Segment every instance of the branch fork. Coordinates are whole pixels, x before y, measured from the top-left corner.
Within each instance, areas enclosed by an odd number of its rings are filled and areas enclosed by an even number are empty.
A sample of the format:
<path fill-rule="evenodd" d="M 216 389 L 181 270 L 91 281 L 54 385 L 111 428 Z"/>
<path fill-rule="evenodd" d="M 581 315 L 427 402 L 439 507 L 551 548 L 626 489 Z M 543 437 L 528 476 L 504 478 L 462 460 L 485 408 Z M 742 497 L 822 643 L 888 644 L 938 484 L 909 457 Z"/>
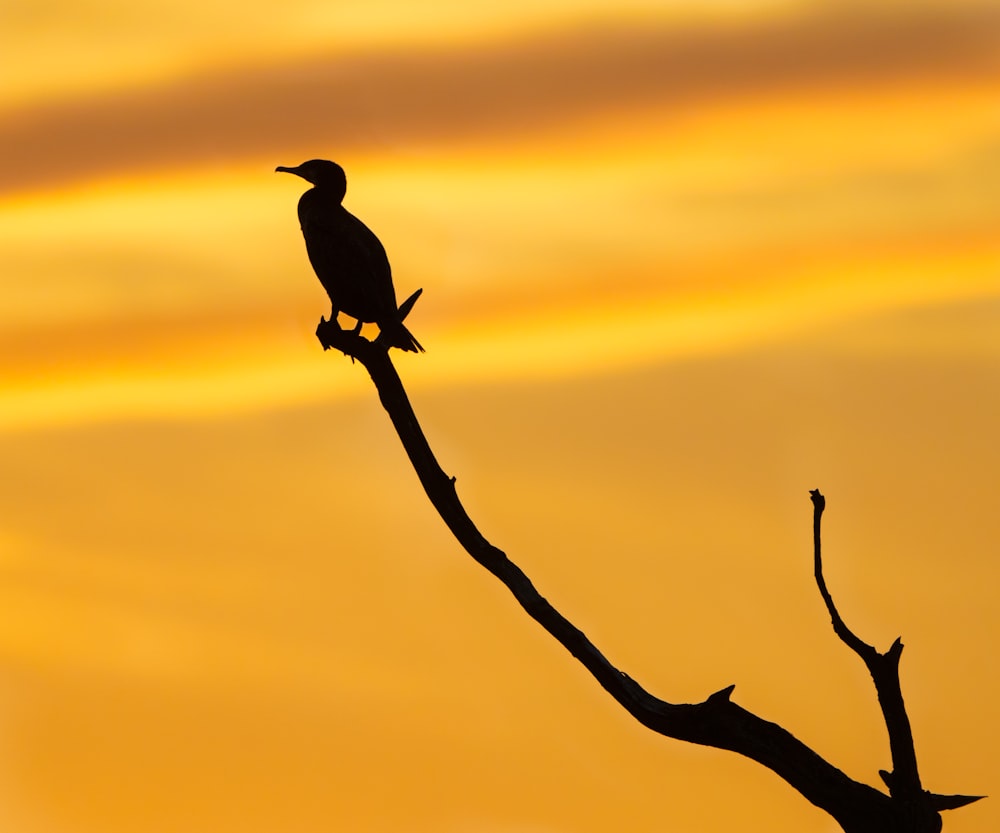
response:
<path fill-rule="evenodd" d="M 675 704 L 655 697 L 609 661 L 587 637 L 544 598 L 521 569 L 479 532 L 456 494 L 455 479 L 442 471 L 425 437 L 384 343 L 368 340 L 324 318 L 315 332 L 325 350 L 334 347 L 365 366 L 430 502 L 468 554 L 503 583 L 527 613 L 567 649 L 621 706 L 643 725 L 667 737 L 736 752 L 767 766 L 811 802 L 834 818 L 846 833 L 938 833 L 942 827 L 940 811 L 961 807 L 978 800 L 983 796 L 937 795 L 921 789 L 909 720 L 903 703 L 898 671 L 902 642 L 898 639 L 882 654 L 855 635 L 843 621 L 826 586 L 822 571 L 820 522 L 826 501 L 818 489 L 809 492 L 814 506 L 814 575 L 838 637 L 864 661 L 873 679 L 889 735 L 893 772 L 880 772 L 889 794 L 847 776 L 780 726 L 755 715 L 732 701 L 735 685 L 729 685 L 695 704 Z M 420 291 L 399 307 L 404 318 Z"/>

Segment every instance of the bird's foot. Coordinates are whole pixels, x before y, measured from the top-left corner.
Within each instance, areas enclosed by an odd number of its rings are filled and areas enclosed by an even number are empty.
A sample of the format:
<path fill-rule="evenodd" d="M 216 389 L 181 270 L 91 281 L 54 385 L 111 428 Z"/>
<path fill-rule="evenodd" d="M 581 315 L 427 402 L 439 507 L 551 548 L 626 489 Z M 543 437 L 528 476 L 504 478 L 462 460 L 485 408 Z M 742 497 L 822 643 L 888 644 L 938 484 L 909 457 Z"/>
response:
<path fill-rule="evenodd" d="M 324 350 L 335 348 L 351 358 L 354 364 L 356 351 L 362 348 L 369 343 L 364 337 L 360 335 L 361 322 L 351 330 L 343 329 L 335 314 L 331 319 L 321 318 L 316 330 L 316 335 Z"/>
<path fill-rule="evenodd" d="M 324 317 L 321 318 L 316 330 L 316 335 L 323 347 L 324 351 L 329 349 L 333 346 L 337 338 L 343 331 L 335 315 L 329 320 Z"/>

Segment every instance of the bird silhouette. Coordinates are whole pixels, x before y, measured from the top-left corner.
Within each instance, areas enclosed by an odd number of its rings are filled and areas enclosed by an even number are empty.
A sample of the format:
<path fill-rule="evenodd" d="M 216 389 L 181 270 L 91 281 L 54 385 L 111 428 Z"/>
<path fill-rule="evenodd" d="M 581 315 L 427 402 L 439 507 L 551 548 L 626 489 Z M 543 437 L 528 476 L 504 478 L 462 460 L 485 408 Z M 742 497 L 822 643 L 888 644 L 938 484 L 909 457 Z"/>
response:
<path fill-rule="evenodd" d="M 363 323 L 375 323 L 388 344 L 406 351 L 423 352 L 423 348 L 402 322 L 421 290 L 417 291 L 398 309 L 387 253 L 377 236 L 360 220 L 345 209 L 342 204 L 346 191 L 346 176 L 341 166 L 329 160 L 313 159 L 294 167 L 278 166 L 275 171 L 295 174 L 314 185 L 298 201 L 298 215 L 310 263 L 332 302 L 332 322 L 340 311 L 357 320 L 354 332 L 359 333 Z"/>

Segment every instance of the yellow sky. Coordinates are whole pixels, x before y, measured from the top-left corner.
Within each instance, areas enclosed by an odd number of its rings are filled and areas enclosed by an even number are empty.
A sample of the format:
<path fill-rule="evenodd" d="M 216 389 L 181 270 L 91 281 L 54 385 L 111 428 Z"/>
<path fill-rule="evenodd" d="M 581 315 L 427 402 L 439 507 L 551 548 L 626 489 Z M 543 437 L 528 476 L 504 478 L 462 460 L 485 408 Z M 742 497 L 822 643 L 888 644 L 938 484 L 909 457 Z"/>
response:
<path fill-rule="evenodd" d="M 737 757 L 651 736 L 636 726 L 450 540 L 422 495 L 361 368 L 320 350 L 312 331 L 329 306 L 306 261 L 293 209 L 303 184 L 272 169 L 316 156 L 338 158 L 349 174 L 347 205 L 377 232 L 389 251 L 399 296 L 425 288 L 408 323 L 429 352 L 397 359 L 431 442 L 480 526 L 623 669 L 668 701 L 693 701 L 734 682 L 736 701 L 790 730 L 852 776 L 874 784 L 889 758 L 872 688 L 857 660 L 834 638 L 811 580 L 809 487 L 827 492 L 828 580 L 848 622 L 882 649 L 903 634 L 903 683 L 926 787 L 942 792 L 993 792 L 997 730 L 990 718 L 1000 687 L 990 652 L 1000 634 L 994 525 L 1000 406 L 1000 18 L 990 3 L 661 2 L 403 3 L 122 3 L 8 2 L 0 19 L 5 71 L 0 92 L 0 456 L 6 463 L 0 498 L 0 825 L 13 833 L 152 831 L 603 831 L 626 824 L 641 831 L 834 830 L 828 820 L 771 774 Z M 947 832 L 1000 828 L 990 800 L 945 817 Z"/>

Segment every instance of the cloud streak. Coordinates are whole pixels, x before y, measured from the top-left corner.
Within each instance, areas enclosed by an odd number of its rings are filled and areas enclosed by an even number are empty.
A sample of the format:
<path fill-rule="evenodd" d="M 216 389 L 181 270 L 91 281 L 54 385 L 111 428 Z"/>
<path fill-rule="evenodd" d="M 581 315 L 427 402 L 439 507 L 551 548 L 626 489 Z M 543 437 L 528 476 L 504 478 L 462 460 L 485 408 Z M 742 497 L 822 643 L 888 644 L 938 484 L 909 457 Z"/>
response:
<path fill-rule="evenodd" d="M 0 173 L 0 195 L 113 176 L 231 163 L 236 160 L 323 152 L 331 154 L 418 145 L 497 140 L 595 117 L 609 118 L 639 108 L 683 109 L 705 101 L 905 81 L 988 78 L 1000 65 L 995 47 L 1000 14 L 988 8 L 875 16 L 822 15 L 723 28 L 607 26 L 449 51 L 316 56 L 294 62 L 229 69 L 147 88 L 120 91 L 10 111 L 0 116 L 0 153 L 8 163 Z"/>

